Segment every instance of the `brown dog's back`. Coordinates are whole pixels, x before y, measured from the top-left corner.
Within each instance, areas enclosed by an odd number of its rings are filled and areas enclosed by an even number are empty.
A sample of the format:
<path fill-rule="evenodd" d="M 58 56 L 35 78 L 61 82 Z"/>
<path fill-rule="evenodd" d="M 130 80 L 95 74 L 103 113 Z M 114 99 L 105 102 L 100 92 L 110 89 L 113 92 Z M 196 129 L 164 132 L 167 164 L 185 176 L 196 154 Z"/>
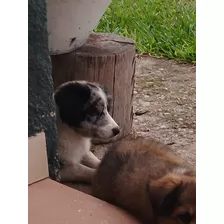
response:
<path fill-rule="evenodd" d="M 173 224 L 178 223 L 176 218 L 181 215 L 185 215 L 184 219 L 191 219 L 195 217 L 196 191 L 195 171 L 192 169 L 172 153 L 167 146 L 153 140 L 149 140 L 139 137 L 130 141 L 123 140 L 118 143 L 113 145 L 108 151 L 104 157 L 98 169 L 93 182 L 93 195 L 101 199 L 122 207 L 141 219 L 145 223 L 156 223 L 157 217 L 167 217 L 167 223 Z M 160 221 L 160 223 L 166 223 L 166 221 Z M 169 217 L 175 217 L 171 219 Z"/>

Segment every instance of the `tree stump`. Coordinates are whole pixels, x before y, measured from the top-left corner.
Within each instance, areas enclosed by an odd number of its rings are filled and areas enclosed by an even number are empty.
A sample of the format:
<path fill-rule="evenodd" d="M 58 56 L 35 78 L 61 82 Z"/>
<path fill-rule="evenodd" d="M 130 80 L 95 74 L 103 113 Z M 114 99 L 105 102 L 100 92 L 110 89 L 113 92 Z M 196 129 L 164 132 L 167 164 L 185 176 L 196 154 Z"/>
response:
<path fill-rule="evenodd" d="M 87 42 L 80 48 L 73 52 L 65 54 L 51 56 L 53 69 L 52 74 L 54 82 L 54 88 L 56 88 L 63 83 L 72 80 L 85 80 L 99 83 L 106 86 L 113 97 L 113 106 L 111 114 L 112 116 L 122 129 L 121 134 L 115 139 L 121 138 L 129 134 L 132 128 L 133 116 L 133 103 L 132 105 L 133 97 L 134 82 L 135 66 L 135 41 L 117 35 L 111 34 L 94 33 L 90 35 Z"/>

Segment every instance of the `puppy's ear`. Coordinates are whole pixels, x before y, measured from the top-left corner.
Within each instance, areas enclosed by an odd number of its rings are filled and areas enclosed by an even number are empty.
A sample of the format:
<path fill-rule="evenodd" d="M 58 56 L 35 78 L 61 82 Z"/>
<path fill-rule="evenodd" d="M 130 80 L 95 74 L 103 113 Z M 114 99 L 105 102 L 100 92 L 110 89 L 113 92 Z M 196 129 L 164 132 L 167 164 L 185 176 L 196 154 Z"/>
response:
<path fill-rule="evenodd" d="M 65 108 L 69 108 L 69 110 L 73 109 L 72 106 L 76 105 L 76 108 L 81 107 L 89 100 L 90 94 L 90 90 L 88 86 L 80 83 L 79 83 L 68 82 L 64 84 L 57 88 L 54 94 L 54 99 L 58 106 Z"/>
<path fill-rule="evenodd" d="M 107 87 L 105 86 L 100 86 L 105 93 L 107 97 L 107 109 L 110 113 L 112 109 L 112 107 L 113 97 L 112 96 L 109 92 Z"/>
<path fill-rule="evenodd" d="M 107 108 L 108 112 L 111 112 L 113 107 L 113 99 L 111 95 L 107 95 Z"/>
<path fill-rule="evenodd" d="M 151 181 L 148 186 L 148 190 L 150 199 L 152 203 L 153 208 L 154 208 L 156 213 L 159 215 L 163 216 L 170 215 L 177 205 L 180 194 L 181 189 L 183 184 L 181 180 L 178 176 L 174 175 L 167 175 L 157 180 Z"/>

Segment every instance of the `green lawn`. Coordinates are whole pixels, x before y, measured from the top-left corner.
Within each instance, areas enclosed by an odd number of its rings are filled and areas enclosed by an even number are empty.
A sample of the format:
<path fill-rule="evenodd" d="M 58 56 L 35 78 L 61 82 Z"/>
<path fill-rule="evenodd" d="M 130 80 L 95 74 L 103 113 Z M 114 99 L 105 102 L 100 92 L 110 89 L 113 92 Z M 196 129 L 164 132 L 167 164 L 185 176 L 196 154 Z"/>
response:
<path fill-rule="evenodd" d="M 195 0 L 120 0 L 112 0 L 112 3 L 105 13 L 95 31 L 100 32 L 114 33 L 134 39 L 136 42 L 138 52 L 143 53 L 149 53 L 154 56 L 159 57 L 165 57 L 195 63 L 196 61 L 196 9 Z"/>

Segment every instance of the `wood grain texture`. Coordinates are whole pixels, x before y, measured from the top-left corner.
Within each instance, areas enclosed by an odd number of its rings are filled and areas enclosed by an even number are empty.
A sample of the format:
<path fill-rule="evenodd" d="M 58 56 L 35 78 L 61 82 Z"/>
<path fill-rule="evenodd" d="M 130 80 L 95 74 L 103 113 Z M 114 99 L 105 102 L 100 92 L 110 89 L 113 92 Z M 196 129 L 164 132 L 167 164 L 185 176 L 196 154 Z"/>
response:
<path fill-rule="evenodd" d="M 107 87 L 109 92 L 113 95 L 113 108 L 111 114 L 123 130 L 117 139 L 128 135 L 132 127 L 133 115 L 133 108 L 132 104 L 133 98 L 134 81 L 135 67 L 135 43 L 133 40 L 112 34 L 94 33 L 89 36 L 88 41 L 81 47 L 72 53 L 51 56 L 53 69 L 52 70 L 52 74 L 54 82 L 54 88 L 56 88 L 63 83 L 72 80 L 85 80 L 93 82 L 97 82 Z"/>

